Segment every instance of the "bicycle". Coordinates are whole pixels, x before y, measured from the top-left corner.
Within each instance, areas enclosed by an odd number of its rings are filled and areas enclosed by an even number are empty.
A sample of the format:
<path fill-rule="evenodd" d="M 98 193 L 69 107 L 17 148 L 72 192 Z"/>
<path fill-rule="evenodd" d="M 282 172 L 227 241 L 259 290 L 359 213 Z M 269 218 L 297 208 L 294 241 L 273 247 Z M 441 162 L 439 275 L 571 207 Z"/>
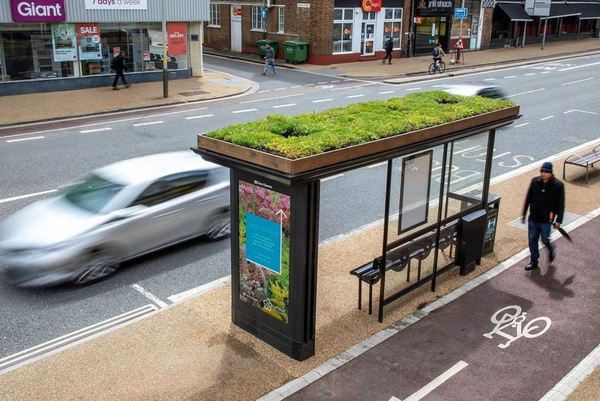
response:
<path fill-rule="evenodd" d="M 432 75 L 437 71 L 441 74 L 445 72 L 446 66 L 445 62 L 441 61 L 437 61 L 439 62 L 432 62 L 429 67 L 429 74 Z"/>

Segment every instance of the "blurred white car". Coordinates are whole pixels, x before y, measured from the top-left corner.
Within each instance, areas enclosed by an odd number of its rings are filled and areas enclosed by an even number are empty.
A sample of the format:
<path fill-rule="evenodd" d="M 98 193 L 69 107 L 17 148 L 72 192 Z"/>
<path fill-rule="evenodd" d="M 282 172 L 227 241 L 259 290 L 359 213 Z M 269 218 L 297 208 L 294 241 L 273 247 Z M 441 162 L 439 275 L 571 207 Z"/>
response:
<path fill-rule="evenodd" d="M 449 93 L 457 95 L 468 96 L 479 96 L 489 98 L 500 99 L 506 97 L 506 93 L 501 87 L 497 85 L 475 84 L 454 84 L 450 85 L 446 85 L 442 90 Z"/>
<path fill-rule="evenodd" d="M 184 151 L 147 156 L 118 162 L 93 171 L 84 181 L 73 184 L 64 195 L 36 202 L 8 218 L 0 228 L 0 250 L 1 262 L 9 282 L 21 286 L 46 286 L 69 282 L 84 284 L 104 278 L 117 270 L 121 262 L 200 235 L 213 239 L 220 239 L 230 234 L 230 221 L 229 217 L 230 193 L 229 170 L 204 160 L 191 151 Z"/>

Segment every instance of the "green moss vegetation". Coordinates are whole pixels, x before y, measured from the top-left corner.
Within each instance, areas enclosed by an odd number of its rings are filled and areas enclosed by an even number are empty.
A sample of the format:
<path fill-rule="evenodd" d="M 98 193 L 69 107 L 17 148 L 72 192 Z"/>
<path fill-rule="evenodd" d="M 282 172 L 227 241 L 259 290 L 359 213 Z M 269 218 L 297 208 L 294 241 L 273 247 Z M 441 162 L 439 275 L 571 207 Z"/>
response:
<path fill-rule="evenodd" d="M 316 113 L 303 114 L 296 116 L 270 115 L 253 122 L 233 125 L 207 133 L 208 137 L 294 159 L 310 156 L 379 139 L 403 134 L 514 106 L 513 102 L 477 97 L 467 97 L 455 95 L 440 91 L 412 93 L 402 98 L 394 98 L 384 101 L 373 101 L 353 104 L 343 108 L 335 108 Z"/>

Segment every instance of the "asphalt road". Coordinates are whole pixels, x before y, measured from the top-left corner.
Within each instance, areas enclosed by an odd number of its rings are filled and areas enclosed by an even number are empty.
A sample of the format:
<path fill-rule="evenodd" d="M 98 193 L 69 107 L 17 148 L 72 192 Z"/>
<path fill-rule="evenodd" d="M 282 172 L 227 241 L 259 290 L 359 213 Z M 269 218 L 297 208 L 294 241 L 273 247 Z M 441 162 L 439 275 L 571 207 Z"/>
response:
<path fill-rule="evenodd" d="M 277 76 L 260 76 L 261 67 L 256 64 L 207 57 L 206 67 L 227 72 L 257 82 L 260 86 L 256 92 L 242 97 L 195 103 L 181 107 L 93 118 L 73 121 L 60 129 L 48 131 L 53 125 L 23 129 L 0 130 L 0 169 L 4 172 L 0 186 L 0 221 L 26 205 L 55 193 L 48 193 L 102 165 L 131 157 L 196 147 L 196 134 L 251 120 L 272 113 L 291 115 L 347 105 L 356 102 L 402 96 L 415 91 L 438 89 L 450 83 L 483 82 L 503 85 L 511 100 L 521 105 L 522 119 L 497 134 L 493 174 L 497 176 L 578 145 L 596 139 L 599 116 L 597 67 L 600 62 L 598 55 L 403 85 L 322 76 L 295 70 L 280 69 Z M 140 292 L 139 287 L 169 305 L 172 296 L 213 281 L 229 274 L 229 242 L 194 241 L 127 263 L 116 276 L 97 284 L 83 287 L 63 286 L 58 288 L 21 290 L 0 281 L 0 358 L 7 356 L 142 306 L 157 303 Z M 323 242 L 383 218 L 385 174 L 385 165 L 376 165 L 329 178 L 322 183 L 320 237 Z M 457 143 L 455 150 L 453 174 L 455 185 L 465 187 L 481 179 L 483 172 L 483 138 Z M 442 161 L 438 149 L 434 155 L 434 164 Z"/>

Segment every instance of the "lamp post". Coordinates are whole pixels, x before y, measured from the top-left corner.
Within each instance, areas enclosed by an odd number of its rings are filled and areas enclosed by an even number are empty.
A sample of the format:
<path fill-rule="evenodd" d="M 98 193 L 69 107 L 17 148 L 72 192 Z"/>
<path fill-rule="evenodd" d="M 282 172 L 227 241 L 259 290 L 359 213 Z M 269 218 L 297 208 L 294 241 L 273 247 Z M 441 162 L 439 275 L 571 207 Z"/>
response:
<path fill-rule="evenodd" d="M 169 98 L 168 91 L 168 67 L 167 44 L 168 39 L 167 34 L 166 9 L 165 0 L 161 0 L 162 8 L 162 25 L 163 47 L 163 98 Z"/>

